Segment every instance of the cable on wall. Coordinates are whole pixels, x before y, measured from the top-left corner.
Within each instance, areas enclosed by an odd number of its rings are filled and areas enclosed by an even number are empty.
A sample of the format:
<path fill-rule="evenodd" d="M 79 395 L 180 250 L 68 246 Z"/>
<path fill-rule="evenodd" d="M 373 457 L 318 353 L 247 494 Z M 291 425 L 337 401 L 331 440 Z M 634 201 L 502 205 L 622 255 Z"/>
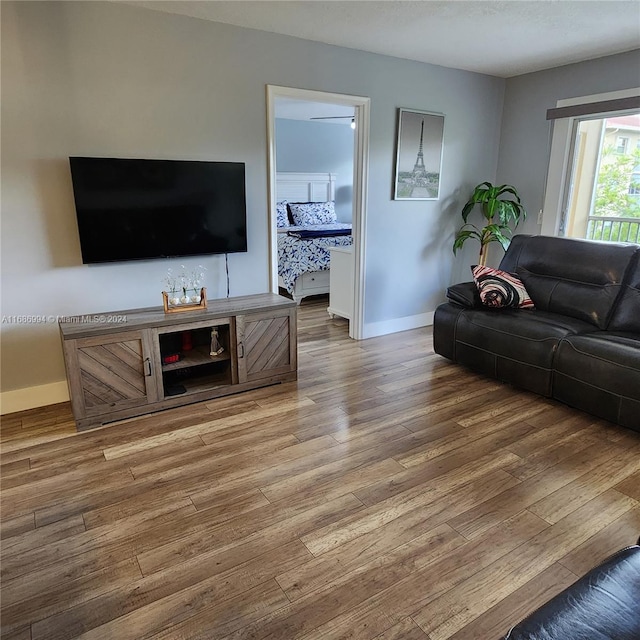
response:
<path fill-rule="evenodd" d="M 229 254 L 225 253 L 225 264 L 226 272 L 227 292 L 226 297 L 229 298 L 230 296 L 230 283 L 229 272 L 228 255 Z"/>

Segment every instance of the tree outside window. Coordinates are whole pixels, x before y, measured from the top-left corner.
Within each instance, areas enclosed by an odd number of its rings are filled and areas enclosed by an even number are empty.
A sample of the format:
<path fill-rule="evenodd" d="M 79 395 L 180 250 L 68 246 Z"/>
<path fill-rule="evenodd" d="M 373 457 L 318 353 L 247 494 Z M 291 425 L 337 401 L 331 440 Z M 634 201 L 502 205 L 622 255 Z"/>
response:
<path fill-rule="evenodd" d="M 609 147 L 604 149 L 601 159 L 597 180 L 593 212 L 594 216 L 633 218 L 640 218 L 640 171 L 640 151 L 636 149 L 633 153 L 619 155 L 613 148 Z"/>

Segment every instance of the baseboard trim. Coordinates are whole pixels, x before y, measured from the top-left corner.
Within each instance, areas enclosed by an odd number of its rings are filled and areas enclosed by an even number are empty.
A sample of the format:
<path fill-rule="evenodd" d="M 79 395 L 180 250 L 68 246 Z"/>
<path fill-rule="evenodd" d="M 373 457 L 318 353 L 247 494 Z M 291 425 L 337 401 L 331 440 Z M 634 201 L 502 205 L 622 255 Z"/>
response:
<path fill-rule="evenodd" d="M 16 412 L 64 402 L 69 400 L 69 394 L 67 382 L 65 381 L 36 386 L 10 391 L 0 393 L 0 414 L 3 415 Z"/>
<path fill-rule="evenodd" d="M 435 312 L 428 312 L 421 314 L 372 323 L 365 323 L 364 328 L 364 338 L 370 338 L 408 330 L 429 326 L 433 325 L 434 316 Z"/>

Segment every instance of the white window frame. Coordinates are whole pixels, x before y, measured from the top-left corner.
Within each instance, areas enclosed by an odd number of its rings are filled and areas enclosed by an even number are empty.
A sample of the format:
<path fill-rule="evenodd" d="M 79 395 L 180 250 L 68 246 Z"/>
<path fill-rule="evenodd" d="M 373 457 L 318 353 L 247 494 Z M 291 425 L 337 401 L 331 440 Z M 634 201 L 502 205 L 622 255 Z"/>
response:
<path fill-rule="evenodd" d="M 584 116 L 560 118 L 553 121 L 553 131 L 543 210 L 541 218 L 541 234 L 553 236 L 565 235 L 561 229 L 563 221 L 563 215 L 567 205 L 572 169 L 573 154 L 575 143 L 576 122 L 584 119 Z M 556 107 L 565 107 L 640 96 L 640 88 L 626 90 L 561 100 L 557 102 Z M 594 114 L 594 117 L 611 117 L 618 114 L 612 113 Z"/>

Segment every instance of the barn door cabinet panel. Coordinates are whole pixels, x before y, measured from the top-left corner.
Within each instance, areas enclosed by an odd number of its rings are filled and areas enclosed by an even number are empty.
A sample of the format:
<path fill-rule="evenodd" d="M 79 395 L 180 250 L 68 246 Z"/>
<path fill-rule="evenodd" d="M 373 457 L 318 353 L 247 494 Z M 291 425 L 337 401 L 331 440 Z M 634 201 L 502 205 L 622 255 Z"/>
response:
<path fill-rule="evenodd" d="M 65 342 L 64 347 L 70 391 L 75 419 L 105 414 L 146 405 L 156 400 L 155 388 L 151 381 L 150 350 L 144 331 L 130 331 L 111 335 L 82 338 Z"/>
<path fill-rule="evenodd" d="M 295 372 L 297 368 L 296 313 L 294 308 L 268 312 L 240 315 L 236 318 L 237 326 L 238 350 L 238 365 L 239 379 L 241 383 L 256 381 L 273 376 L 284 376 Z"/>
<path fill-rule="evenodd" d="M 261 386 L 297 379 L 296 304 L 288 299 L 272 293 L 212 301 L 206 310 L 167 315 L 158 309 L 144 309 L 87 317 L 77 321 L 62 321 L 60 327 L 73 412 L 79 429 L 98 426 L 112 421 L 243 391 Z M 117 324 L 108 322 L 109 317 L 118 318 Z"/>

